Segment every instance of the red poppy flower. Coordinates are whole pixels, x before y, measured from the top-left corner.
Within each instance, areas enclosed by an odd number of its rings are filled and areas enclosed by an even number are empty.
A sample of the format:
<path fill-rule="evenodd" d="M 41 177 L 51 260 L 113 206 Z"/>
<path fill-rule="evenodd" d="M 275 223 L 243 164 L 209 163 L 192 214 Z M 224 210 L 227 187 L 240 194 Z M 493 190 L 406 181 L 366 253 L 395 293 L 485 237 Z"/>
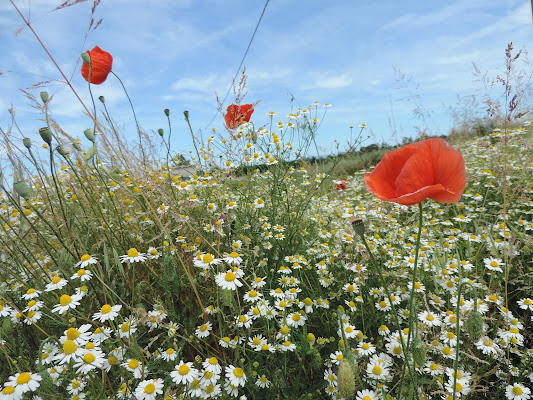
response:
<path fill-rule="evenodd" d="M 337 184 L 336 186 L 337 190 L 342 190 L 346 189 L 347 185 L 347 179 L 345 178 L 343 178 L 342 182 Z"/>
<path fill-rule="evenodd" d="M 95 84 L 99 84 L 103 83 L 106 79 L 112 68 L 112 63 L 113 59 L 110 53 L 102 50 L 96 45 L 92 50 L 85 52 L 89 55 L 91 62 L 91 70 L 90 83 Z M 89 67 L 84 61 L 80 72 L 85 79 L 84 80 L 89 81 Z"/>
<path fill-rule="evenodd" d="M 411 205 L 419 203 L 427 198 L 444 203 L 455 203 L 460 200 L 466 184 L 466 175 L 464 161 L 461 153 L 448 144 L 444 139 L 434 138 L 407 145 L 395 151 L 386 153 L 383 159 L 379 162 L 371 173 L 365 175 L 364 181 L 369 191 L 382 200 L 389 201 L 405 205 Z"/>
<path fill-rule="evenodd" d="M 235 129 L 240 126 L 244 122 L 249 122 L 251 116 L 254 111 L 253 104 L 246 104 L 241 106 L 233 104 L 227 107 L 227 111 L 224 117 L 226 124 L 229 129 Z"/>

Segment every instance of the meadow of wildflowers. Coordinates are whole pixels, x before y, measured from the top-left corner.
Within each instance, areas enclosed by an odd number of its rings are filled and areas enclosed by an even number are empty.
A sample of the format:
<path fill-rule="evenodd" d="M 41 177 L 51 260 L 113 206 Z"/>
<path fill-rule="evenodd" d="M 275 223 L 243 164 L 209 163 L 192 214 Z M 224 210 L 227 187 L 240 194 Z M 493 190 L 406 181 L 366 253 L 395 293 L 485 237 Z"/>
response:
<path fill-rule="evenodd" d="M 388 154 L 376 169 L 345 176 L 334 168 L 311 174 L 304 157 L 313 145 L 323 106 L 317 103 L 290 114 L 253 115 L 253 105 L 231 105 L 225 112 L 226 129 L 216 130 L 205 142 L 195 139 L 194 176 L 187 178 L 172 174 L 172 166 L 182 160 L 170 154 L 169 136 L 162 128 L 153 139 L 140 131 L 144 151 L 122 139 L 110 120 L 95 120 L 82 141 L 65 134 L 48 114 L 49 98 L 44 91 L 34 105 L 43 111 L 47 125 L 40 130 L 41 144 L 2 130 L 13 175 L 12 185 L 2 176 L 0 202 L 0 399 L 208 399 L 212 398 L 285 399 L 530 399 L 533 380 L 533 183 L 532 128 L 530 121 L 511 129 L 507 124 L 486 136 L 462 140 L 451 147 L 441 138 L 413 144 Z M 111 72 L 112 57 L 97 47 L 84 55 L 83 75 L 89 84 L 104 84 Z M 148 151 L 158 140 L 168 149 L 165 162 Z"/>

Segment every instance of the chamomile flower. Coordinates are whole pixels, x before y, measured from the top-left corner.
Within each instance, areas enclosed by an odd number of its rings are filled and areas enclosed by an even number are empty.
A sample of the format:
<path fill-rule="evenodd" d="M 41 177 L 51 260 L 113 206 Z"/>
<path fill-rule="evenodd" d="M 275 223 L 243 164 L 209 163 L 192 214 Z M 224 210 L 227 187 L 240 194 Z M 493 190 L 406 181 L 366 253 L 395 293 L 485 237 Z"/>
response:
<path fill-rule="evenodd" d="M 524 298 L 517 301 L 518 305 L 521 309 L 526 310 L 533 311 L 533 300 L 530 298 Z"/>
<path fill-rule="evenodd" d="M 204 370 L 208 371 L 216 375 L 220 374 L 222 370 L 222 367 L 216 357 L 212 357 L 205 359 L 202 364 Z"/>
<path fill-rule="evenodd" d="M 67 294 L 63 294 L 60 298 L 59 303 L 53 307 L 51 311 L 60 315 L 66 313 L 70 309 L 74 309 L 80 305 L 81 295 L 74 294 L 71 296 Z"/>
<path fill-rule="evenodd" d="M 233 251 L 230 253 L 225 255 L 225 256 L 223 259 L 225 262 L 231 265 L 239 265 L 241 264 L 243 260 L 242 259 L 237 251 Z"/>
<path fill-rule="evenodd" d="M 367 375 L 370 379 L 380 380 L 384 380 L 388 379 L 390 375 L 388 365 L 380 359 L 371 359 L 367 365 L 366 371 Z"/>
<path fill-rule="evenodd" d="M 130 359 L 125 362 L 121 365 L 129 371 L 133 373 L 134 377 L 137 379 L 141 379 L 143 374 L 143 365 L 139 360 L 135 359 Z"/>
<path fill-rule="evenodd" d="M 207 322 L 199 326 L 195 331 L 195 335 L 200 338 L 203 338 L 209 336 L 212 328 L 212 326 L 211 322 L 207 321 Z"/>
<path fill-rule="evenodd" d="M 193 367 L 193 362 L 184 363 L 182 359 L 179 364 L 175 366 L 175 368 L 170 374 L 172 379 L 175 384 L 189 384 L 199 377 L 199 371 Z"/>
<path fill-rule="evenodd" d="M 217 259 L 214 255 L 209 253 L 204 253 L 206 254 L 199 253 L 194 261 L 194 265 L 199 268 L 204 268 L 202 269 L 208 268 L 211 266 L 219 264 L 222 260 L 221 259 Z"/>
<path fill-rule="evenodd" d="M 505 391 L 507 399 L 512 400 L 526 400 L 530 399 L 531 390 L 525 386 L 519 383 L 514 383 L 516 384 L 506 386 L 506 390 Z"/>
<path fill-rule="evenodd" d="M 125 255 L 120 256 L 120 260 L 122 263 L 127 262 L 131 263 L 138 262 L 142 262 L 146 260 L 147 258 L 145 253 L 139 253 L 137 249 L 135 248 L 130 248 L 127 254 Z"/>
<path fill-rule="evenodd" d="M 59 276 L 55 276 L 45 287 L 45 291 L 52 291 L 63 288 L 66 284 L 67 286 L 68 281 L 64 279 Z"/>
<path fill-rule="evenodd" d="M 126 319 L 123 323 L 118 326 L 118 334 L 120 338 L 127 338 L 131 337 L 131 335 L 137 331 L 137 322 L 136 320 L 132 318 L 133 319 Z"/>
<path fill-rule="evenodd" d="M 21 400 L 23 395 L 23 393 L 17 392 L 14 386 L 8 386 L 6 385 L 0 392 L 0 399 L 3 400 Z"/>
<path fill-rule="evenodd" d="M 262 375 L 256 380 L 255 385 L 263 389 L 270 387 L 271 383 L 265 375 Z"/>
<path fill-rule="evenodd" d="M 97 368 L 99 369 L 103 367 L 105 358 L 104 357 L 104 353 L 97 347 L 93 347 L 91 350 L 86 347 L 84 355 L 78 359 L 76 363 L 74 364 L 74 368 L 77 368 L 76 373 L 80 374 L 85 375 L 90 371 Z"/>
<path fill-rule="evenodd" d="M 76 268 L 80 268 L 84 269 L 85 268 L 91 264 L 96 264 L 98 261 L 96 257 L 88 254 L 83 254 L 85 255 L 82 255 L 80 260 L 75 266 Z"/>
<path fill-rule="evenodd" d="M 164 383 L 162 379 L 158 378 L 157 379 L 145 380 L 139 383 L 135 391 L 135 398 L 139 400 L 155 400 L 158 395 L 163 393 Z"/>
<path fill-rule="evenodd" d="M 225 373 L 226 381 L 231 385 L 236 386 L 234 387 L 244 386 L 246 382 L 247 378 L 244 372 L 241 368 L 233 366 L 234 365 L 230 365 L 225 368 Z"/>
<path fill-rule="evenodd" d="M 215 275 L 215 281 L 217 285 L 227 290 L 235 290 L 243 285 L 243 283 L 237 279 L 236 273 L 230 270 L 230 271 L 225 272 Z"/>
<path fill-rule="evenodd" d="M 372 390 L 364 389 L 365 390 L 358 391 L 356 394 L 356 400 L 379 400 L 379 398 L 377 394 Z"/>
<path fill-rule="evenodd" d="M 41 375 L 29 372 L 23 372 L 9 377 L 8 382 L 5 383 L 5 387 L 10 386 L 15 388 L 15 392 L 19 394 L 23 394 L 31 391 L 35 391 L 40 385 L 40 382 L 42 379 Z"/>
<path fill-rule="evenodd" d="M 33 299 L 37 297 L 41 294 L 41 291 L 37 290 L 33 288 L 29 288 L 24 295 L 21 296 L 21 298 L 25 300 L 29 300 Z"/>
<path fill-rule="evenodd" d="M 91 271 L 82 268 L 78 270 L 77 273 L 73 274 L 70 279 L 73 280 L 78 278 L 83 282 L 91 280 L 93 275 Z"/>
<path fill-rule="evenodd" d="M 105 304 L 105 305 L 101 307 L 101 310 L 93 315 L 92 319 L 95 320 L 99 320 L 100 322 L 104 322 L 108 320 L 113 320 L 118 316 L 118 312 L 122 309 L 122 305 L 116 305 L 112 306 L 108 304 Z"/>
<path fill-rule="evenodd" d="M 423 311 L 418 314 L 418 316 L 419 320 L 424 324 L 430 327 L 439 326 L 440 326 L 442 322 L 440 316 L 428 311 Z"/>
<path fill-rule="evenodd" d="M 361 356 L 366 356 L 374 354 L 376 350 L 375 346 L 370 343 L 366 342 L 360 342 L 357 348 L 358 354 L 363 355 Z"/>

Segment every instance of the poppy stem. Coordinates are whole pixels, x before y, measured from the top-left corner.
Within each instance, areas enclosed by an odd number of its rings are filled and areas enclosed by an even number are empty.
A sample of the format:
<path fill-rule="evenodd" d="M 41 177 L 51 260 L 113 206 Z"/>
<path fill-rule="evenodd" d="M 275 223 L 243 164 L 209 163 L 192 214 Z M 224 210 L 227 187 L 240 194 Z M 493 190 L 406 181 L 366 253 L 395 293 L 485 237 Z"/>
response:
<path fill-rule="evenodd" d="M 117 74 L 115 74 L 112 70 L 111 72 L 117 79 L 120 83 L 130 104 L 133 114 L 139 138 L 139 146 L 141 150 L 143 159 L 143 166 L 147 167 L 146 166 L 146 157 L 142 143 L 142 136 L 140 126 L 138 122 L 133 104 L 124 84 Z"/>

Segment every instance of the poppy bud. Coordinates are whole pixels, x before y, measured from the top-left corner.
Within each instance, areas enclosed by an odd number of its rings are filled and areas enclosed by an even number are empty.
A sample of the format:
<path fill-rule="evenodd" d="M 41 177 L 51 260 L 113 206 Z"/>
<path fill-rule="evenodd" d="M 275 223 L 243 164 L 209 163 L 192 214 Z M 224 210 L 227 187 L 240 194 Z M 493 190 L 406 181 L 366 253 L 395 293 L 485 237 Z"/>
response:
<path fill-rule="evenodd" d="M 225 289 L 221 289 L 221 292 L 223 303 L 226 306 L 231 306 L 232 304 L 233 298 L 233 294 L 231 290 Z"/>
<path fill-rule="evenodd" d="M 412 353 L 414 362 L 415 361 L 416 365 L 420 366 L 424 364 L 426 360 L 426 351 L 425 347 L 421 344 L 421 339 L 417 337 L 413 342 L 413 346 Z"/>
<path fill-rule="evenodd" d="M 44 102 L 42 103 L 47 103 L 49 99 L 49 96 L 47 92 L 46 91 L 42 91 L 41 93 L 40 91 L 40 96 L 42 101 Z"/>
<path fill-rule="evenodd" d="M 348 399 L 352 399 L 355 393 L 355 377 L 353 369 L 351 364 L 348 360 L 343 360 L 340 364 L 338 374 L 338 386 L 339 392 L 343 398 Z"/>
<path fill-rule="evenodd" d="M 95 138 L 94 131 L 90 129 L 86 129 L 84 132 L 84 134 L 88 140 L 89 140 L 94 143 L 95 142 Z"/>
<path fill-rule="evenodd" d="M 51 144 L 52 134 L 52 133 L 48 127 L 44 127 L 39 129 L 39 133 L 42 139 L 49 145 Z"/>
<path fill-rule="evenodd" d="M 87 64 L 89 66 L 91 63 L 90 57 L 88 53 L 86 52 L 85 52 L 81 54 L 81 56 L 85 64 Z"/>
<path fill-rule="evenodd" d="M 159 130 L 158 128 L 158 133 L 162 138 L 164 134 L 164 130 L 160 128 Z"/>
<path fill-rule="evenodd" d="M 99 100 L 100 100 L 102 104 L 105 104 L 105 100 L 104 96 L 99 96 Z"/>
<path fill-rule="evenodd" d="M 31 145 L 31 139 L 29 138 L 24 138 L 23 141 L 24 146 L 28 149 L 30 149 Z"/>
<path fill-rule="evenodd" d="M 90 160 L 96 155 L 97 151 L 97 149 L 95 145 L 93 145 L 85 154 L 83 158 L 84 158 L 85 161 L 89 161 Z"/>
<path fill-rule="evenodd" d="M 13 188 L 18 195 L 25 199 L 27 199 L 30 195 L 30 188 L 27 182 L 25 181 L 19 181 L 14 183 Z"/>
<path fill-rule="evenodd" d="M 8 318 L 3 318 L 2 325 L 2 330 L 5 335 L 5 336 L 9 336 L 11 334 L 13 325 L 10 319 Z"/>
<path fill-rule="evenodd" d="M 189 113 L 186 109 L 183 113 L 186 120 L 190 119 L 189 118 Z"/>
<path fill-rule="evenodd" d="M 360 236 L 362 238 L 364 237 L 365 229 L 364 221 L 360 219 L 359 219 L 352 222 L 352 226 L 354 230 L 354 232 Z"/>
<path fill-rule="evenodd" d="M 58 153 L 62 156 L 65 157 L 70 153 L 69 149 L 65 146 L 61 145 L 62 146 L 58 146 L 57 149 Z"/>
<path fill-rule="evenodd" d="M 80 145 L 78 144 L 80 143 L 75 142 L 71 144 L 73 145 L 73 147 L 78 151 L 82 150 L 81 149 Z"/>
<path fill-rule="evenodd" d="M 477 342 L 481 338 L 483 334 L 483 322 L 482 315 L 476 310 L 472 310 L 469 315 L 467 319 L 466 324 L 467 331 L 469 335 L 473 342 Z"/>
<path fill-rule="evenodd" d="M 164 112 L 167 117 L 169 117 L 170 110 L 169 109 L 165 109 Z"/>

